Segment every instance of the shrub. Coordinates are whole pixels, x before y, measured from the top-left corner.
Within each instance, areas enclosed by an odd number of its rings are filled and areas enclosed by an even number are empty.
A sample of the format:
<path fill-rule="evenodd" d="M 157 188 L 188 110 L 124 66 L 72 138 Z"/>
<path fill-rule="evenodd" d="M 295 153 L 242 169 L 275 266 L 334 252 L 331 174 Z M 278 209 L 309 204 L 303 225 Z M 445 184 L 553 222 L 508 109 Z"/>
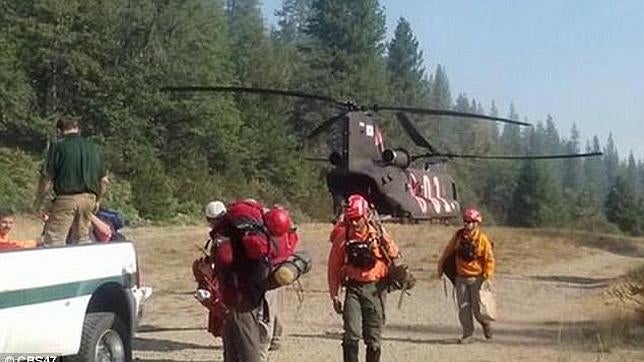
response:
<path fill-rule="evenodd" d="M 38 179 L 38 172 L 39 162 L 22 151 L 8 148 L 0 148 L 0 206 L 10 208 L 16 211 L 26 211 L 30 206 L 35 196 L 36 186 Z"/>

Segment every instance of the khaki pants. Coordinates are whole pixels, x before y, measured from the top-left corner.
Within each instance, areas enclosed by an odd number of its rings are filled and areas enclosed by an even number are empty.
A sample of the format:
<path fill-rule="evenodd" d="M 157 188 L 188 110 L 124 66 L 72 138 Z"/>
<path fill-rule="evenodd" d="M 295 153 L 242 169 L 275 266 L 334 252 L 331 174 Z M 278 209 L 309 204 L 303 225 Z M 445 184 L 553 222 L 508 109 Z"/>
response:
<path fill-rule="evenodd" d="M 282 288 L 278 288 L 266 292 L 264 297 L 267 305 L 268 316 L 262 319 L 267 320 L 266 325 L 267 330 L 266 333 L 266 339 L 261 346 L 261 356 L 262 362 L 267 362 L 270 345 L 273 338 L 281 336 L 281 326 L 278 321 L 278 318 L 281 308 L 282 310 L 283 296 Z M 274 334 L 277 329 L 278 335 Z"/>
<path fill-rule="evenodd" d="M 96 196 L 91 193 L 82 193 L 71 195 L 61 195 L 56 197 L 53 203 L 44 231 L 44 244 L 48 246 L 70 244 L 90 242 L 89 234 L 91 224 L 90 217 L 96 206 Z"/>
<path fill-rule="evenodd" d="M 473 316 L 482 325 L 489 323 L 480 315 L 479 299 L 480 301 L 479 292 L 480 288 L 483 281 L 483 277 L 469 277 L 469 278 L 457 276 L 456 281 L 456 292 L 459 310 L 459 318 L 463 333 L 463 337 L 467 337 L 472 335 L 474 331 Z"/>
<path fill-rule="evenodd" d="M 262 305 L 250 311 L 237 311 L 231 310 L 225 320 L 222 334 L 224 362 L 263 362 L 262 357 L 262 347 L 266 342 L 266 324 L 262 321 L 263 307 L 265 306 Z"/>

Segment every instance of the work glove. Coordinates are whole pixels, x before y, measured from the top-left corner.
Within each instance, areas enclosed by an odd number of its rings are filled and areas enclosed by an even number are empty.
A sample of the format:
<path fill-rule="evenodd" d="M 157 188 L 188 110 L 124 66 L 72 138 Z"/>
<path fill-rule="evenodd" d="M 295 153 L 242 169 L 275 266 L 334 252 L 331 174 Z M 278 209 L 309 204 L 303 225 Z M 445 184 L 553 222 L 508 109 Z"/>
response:
<path fill-rule="evenodd" d="M 404 264 L 400 264 L 392 267 L 389 273 L 388 280 L 388 284 L 391 290 L 401 290 L 403 289 L 407 290 L 411 289 L 415 286 L 416 280 L 415 278 L 409 270 L 408 266 Z"/>
<path fill-rule="evenodd" d="M 481 288 L 486 288 L 490 290 L 494 289 L 493 288 L 492 283 L 490 280 L 491 279 L 485 278 L 487 279 L 484 279 L 481 285 Z"/>

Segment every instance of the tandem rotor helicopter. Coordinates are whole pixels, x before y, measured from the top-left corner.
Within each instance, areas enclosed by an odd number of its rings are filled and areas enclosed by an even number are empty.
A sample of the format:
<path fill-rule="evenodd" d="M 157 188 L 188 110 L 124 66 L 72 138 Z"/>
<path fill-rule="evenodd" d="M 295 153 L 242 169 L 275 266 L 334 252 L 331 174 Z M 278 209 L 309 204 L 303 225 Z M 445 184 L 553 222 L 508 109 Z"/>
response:
<path fill-rule="evenodd" d="M 572 154 L 536 155 L 487 155 L 444 153 L 437 150 L 419 131 L 406 114 L 414 114 L 457 117 L 504 123 L 520 126 L 532 126 L 528 123 L 499 117 L 450 110 L 388 106 L 360 106 L 352 102 L 345 102 L 329 97 L 288 90 L 234 86 L 188 86 L 184 87 L 163 87 L 161 92 L 196 93 L 216 92 L 225 93 L 241 93 L 292 97 L 327 102 L 340 108 L 339 113 L 321 123 L 307 135 L 307 139 L 314 138 L 337 124 L 341 130 L 341 140 L 331 151 L 328 159 L 310 158 L 310 160 L 328 162 L 333 166 L 327 174 L 327 185 L 333 201 L 336 216 L 349 194 L 357 193 L 363 195 L 377 210 L 382 217 L 406 222 L 429 221 L 446 223 L 460 216 L 459 194 L 456 183 L 441 164 L 454 158 L 519 160 L 524 159 L 557 159 L 600 156 L 602 152 Z M 422 154 L 414 155 L 403 148 L 386 148 L 382 130 L 372 114 L 381 111 L 394 112 L 397 120 L 415 145 L 425 150 Z M 421 159 L 427 161 L 422 168 L 411 167 L 413 162 Z"/>

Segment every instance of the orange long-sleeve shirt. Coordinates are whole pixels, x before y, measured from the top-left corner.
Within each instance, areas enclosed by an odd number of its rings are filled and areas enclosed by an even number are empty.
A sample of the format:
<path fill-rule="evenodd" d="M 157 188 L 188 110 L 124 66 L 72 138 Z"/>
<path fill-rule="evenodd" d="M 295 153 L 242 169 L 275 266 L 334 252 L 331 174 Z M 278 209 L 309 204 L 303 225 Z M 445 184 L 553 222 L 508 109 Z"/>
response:
<path fill-rule="evenodd" d="M 5 250 L 20 249 L 21 247 L 18 242 L 9 238 L 9 234 L 0 234 L 0 250 Z"/>
<path fill-rule="evenodd" d="M 347 239 L 347 233 L 344 224 L 338 224 L 334 228 L 330 235 L 332 246 L 329 254 L 328 265 L 328 283 L 329 293 L 332 299 L 338 296 L 341 285 L 344 280 L 352 280 L 360 282 L 368 282 L 377 281 L 387 276 L 389 269 L 386 258 L 382 253 L 378 243 L 374 243 L 373 250 L 377 260 L 373 268 L 366 270 L 350 265 L 347 261 L 345 246 Z M 396 259 L 399 255 L 399 249 L 392 237 L 383 229 L 382 239 L 378 241 L 384 245 L 390 259 Z M 368 240 L 372 238 L 377 238 L 378 232 L 373 226 L 368 225 L 367 229 L 361 233 L 349 230 L 348 240 Z"/>
<path fill-rule="evenodd" d="M 472 277 L 482 275 L 486 279 L 493 277 L 495 266 L 495 261 L 492 248 L 492 244 L 486 235 L 477 228 L 469 233 L 466 229 L 462 228 L 455 233 L 446 246 L 440 259 L 437 267 L 440 274 L 443 270 L 443 265 L 448 256 L 455 252 L 461 240 L 464 238 L 472 241 L 476 249 L 476 256 L 473 260 L 468 262 L 460 257 L 457 252 L 456 259 L 456 266 L 457 274 L 464 277 Z"/>

